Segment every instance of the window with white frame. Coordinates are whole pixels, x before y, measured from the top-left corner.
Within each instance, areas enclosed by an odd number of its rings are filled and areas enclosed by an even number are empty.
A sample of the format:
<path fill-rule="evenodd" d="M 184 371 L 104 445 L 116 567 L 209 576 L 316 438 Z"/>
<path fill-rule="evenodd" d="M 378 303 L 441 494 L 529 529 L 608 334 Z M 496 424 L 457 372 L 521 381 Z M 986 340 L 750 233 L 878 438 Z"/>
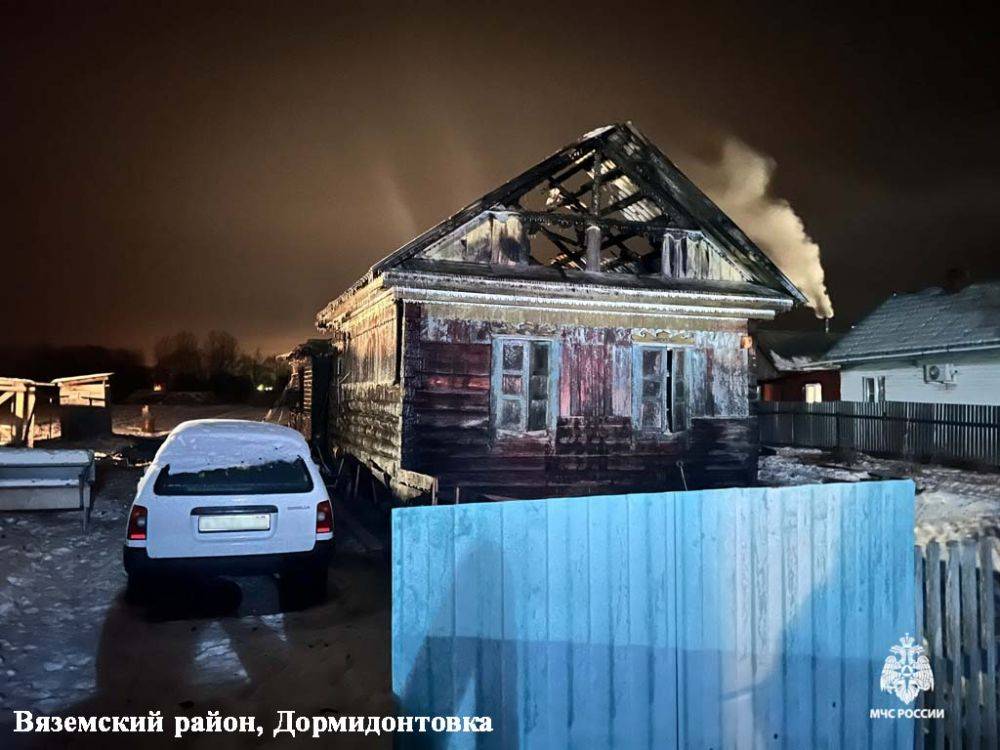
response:
<path fill-rule="evenodd" d="M 557 408 L 556 401 L 558 395 L 556 341 L 540 339 L 505 338 L 496 339 L 493 346 L 492 391 L 493 423 L 498 431 L 512 433 L 534 433 L 546 431 L 554 427 Z"/>
<path fill-rule="evenodd" d="M 874 376 L 872 377 L 862 377 L 863 402 L 885 402 L 885 376 Z"/>
<path fill-rule="evenodd" d="M 671 381 L 673 352 L 664 346 L 641 345 L 636 347 L 633 365 L 633 421 L 642 431 L 667 431 L 671 429 L 671 406 L 672 396 Z"/>
<path fill-rule="evenodd" d="M 822 387 L 821 383 L 816 382 L 812 383 L 808 383 L 803 386 L 803 398 L 806 403 L 818 403 L 823 401 L 822 392 Z"/>

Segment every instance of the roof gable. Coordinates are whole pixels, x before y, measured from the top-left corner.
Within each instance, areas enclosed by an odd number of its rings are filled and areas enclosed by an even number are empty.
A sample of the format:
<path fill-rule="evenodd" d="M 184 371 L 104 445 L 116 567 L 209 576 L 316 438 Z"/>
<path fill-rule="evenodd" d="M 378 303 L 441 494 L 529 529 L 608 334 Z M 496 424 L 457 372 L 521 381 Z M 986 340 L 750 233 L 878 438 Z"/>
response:
<path fill-rule="evenodd" d="M 587 228 L 599 226 L 600 272 L 647 274 L 660 271 L 664 252 L 671 253 L 668 263 L 684 265 L 685 275 L 691 277 L 689 264 L 697 265 L 701 278 L 755 284 L 804 303 L 805 297 L 774 263 L 706 196 L 673 163 L 630 122 L 601 128 L 585 135 L 418 236 L 372 266 L 369 273 L 344 294 L 350 294 L 384 272 L 414 259 L 516 266 L 543 265 L 566 270 L 587 268 Z"/>

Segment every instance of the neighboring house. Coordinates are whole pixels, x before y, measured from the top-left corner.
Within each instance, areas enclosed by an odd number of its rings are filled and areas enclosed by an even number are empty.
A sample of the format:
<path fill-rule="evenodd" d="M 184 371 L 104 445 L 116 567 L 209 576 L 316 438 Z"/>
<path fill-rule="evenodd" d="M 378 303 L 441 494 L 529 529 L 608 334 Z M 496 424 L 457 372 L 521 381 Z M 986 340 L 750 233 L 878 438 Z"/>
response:
<path fill-rule="evenodd" d="M 954 292 L 934 288 L 911 294 L 893 295 L 847 333 L 825 356 L 826 364 L 841 366 L 841 396 L 846 401 L 893 401 L 1000 405 L 1000 282 L 974 284 Z"/>
<path fill-rule="evenodd" d="M 744 485 L 756 479 L 757 427 L 749 412 L 748 320 L 767 320 L 805 300 L 802 294 L 742 232 L 630 123 L 591 132 L 393 252 L 317 315 L 317 327 L 332 334 L 336 349 L 330 400 L 329 441 L 335 451 L 351 454 L 404 498 L 432 479 L 442 500 L 563 495 L 656 488 Z"/>
<path fill-rule="evenodd" d="M 807 402 L 836 401 L 840 399 L 840 375 L 838 371 L 818 364 L 833 344 L 840 338 L 840 334 L 812 331 L 760 330 L 754 334 L 755 348 L 755 371 L 758 389 L 758 396 L 761 401 L 803 401 Z"/>

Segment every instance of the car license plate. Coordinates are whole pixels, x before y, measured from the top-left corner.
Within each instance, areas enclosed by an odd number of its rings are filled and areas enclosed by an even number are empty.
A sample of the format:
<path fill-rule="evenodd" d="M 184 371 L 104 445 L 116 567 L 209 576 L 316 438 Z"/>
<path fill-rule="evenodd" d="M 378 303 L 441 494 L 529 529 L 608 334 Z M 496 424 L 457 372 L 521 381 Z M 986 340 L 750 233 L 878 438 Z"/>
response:
<path fill-rule="evenodd" d="M 252 514 L 203 515 L 199 517 L 198 524 L 199 532 L 257 531 L 266 531 L 270 529 L 270 514 L 264 513 Z"/>

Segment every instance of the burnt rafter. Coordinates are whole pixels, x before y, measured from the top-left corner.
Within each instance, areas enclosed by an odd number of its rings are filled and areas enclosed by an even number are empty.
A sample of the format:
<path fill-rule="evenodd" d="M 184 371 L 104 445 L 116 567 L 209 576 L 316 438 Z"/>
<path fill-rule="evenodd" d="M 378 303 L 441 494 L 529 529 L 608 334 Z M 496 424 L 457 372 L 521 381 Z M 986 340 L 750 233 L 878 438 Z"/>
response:
<path fill-rule="evenodd" d="M 564 254 L 570 256 L 577 254 L 571 247 L 577 243 L 575 241 L 551 230 L 546 227 L 539 227 L 540 231 Z"/>
<path fill-rule="evenodd" d="M 600 175 L 598 180 L 591 179 L 569 194 L 572 198 L 577 200 L 588 193 L 593 193 L 596 181 L 598 192 L 602 183 L 609 183 L 622 176 L 623 174 L 622 170 L 616 166 Z"/>
<path fill-rule="evenodd" d="M 648 197 L 641 191 L 637 192 L 627 195 L 612 203 L 601 211 L 601 216 L 608 216 L 627 208 Z"/>
<path fill-rule="evenodd" d="M 600 173 L 600 167 L 604 162 L 603 154 L 596 149 L 591 158 L 581 160 L 573 168 L 561 174 L 546 176 L 545 183 L 549 188 L 558 192 L 561 198 L 558 205 L 571 208 L 580 212 L 596 215 L 595 205 L 599 205 L 598 197 L 602 184 L 611 183 L 625 174 L 617 165 L 605 172 Z M 587 168 L 587 160 L 593 159 L 591 170 L 591 178 L 575 189 L 568 188 L 564 182 Z M 591 197 L 591 205 L 587 206 L 580 199 L 589 193 Z"/>
<path fill-rule="evenodd" d="M 580 202 L 578 196 L 568 190 L 553 178 L 549 178 L 548 183 L 550 187 L 558 192 L 562 198 L 561 205 L 568 205 L 586 214 L 588 208 Z"/>
<path fill-rule="evenodd" d="M 530 230 L 542 226 L 568 228 L 585 228 L 590 225 L 595 225 L 610 232 L 621 233 L 643 234 L 652 231 L 662 232 L 669 227 L 665 217 L 657 217 L 656 221 L 646 222 L 623 220 L 589 215 L 530 211 L 518 211 L 517 213 Z"/>

